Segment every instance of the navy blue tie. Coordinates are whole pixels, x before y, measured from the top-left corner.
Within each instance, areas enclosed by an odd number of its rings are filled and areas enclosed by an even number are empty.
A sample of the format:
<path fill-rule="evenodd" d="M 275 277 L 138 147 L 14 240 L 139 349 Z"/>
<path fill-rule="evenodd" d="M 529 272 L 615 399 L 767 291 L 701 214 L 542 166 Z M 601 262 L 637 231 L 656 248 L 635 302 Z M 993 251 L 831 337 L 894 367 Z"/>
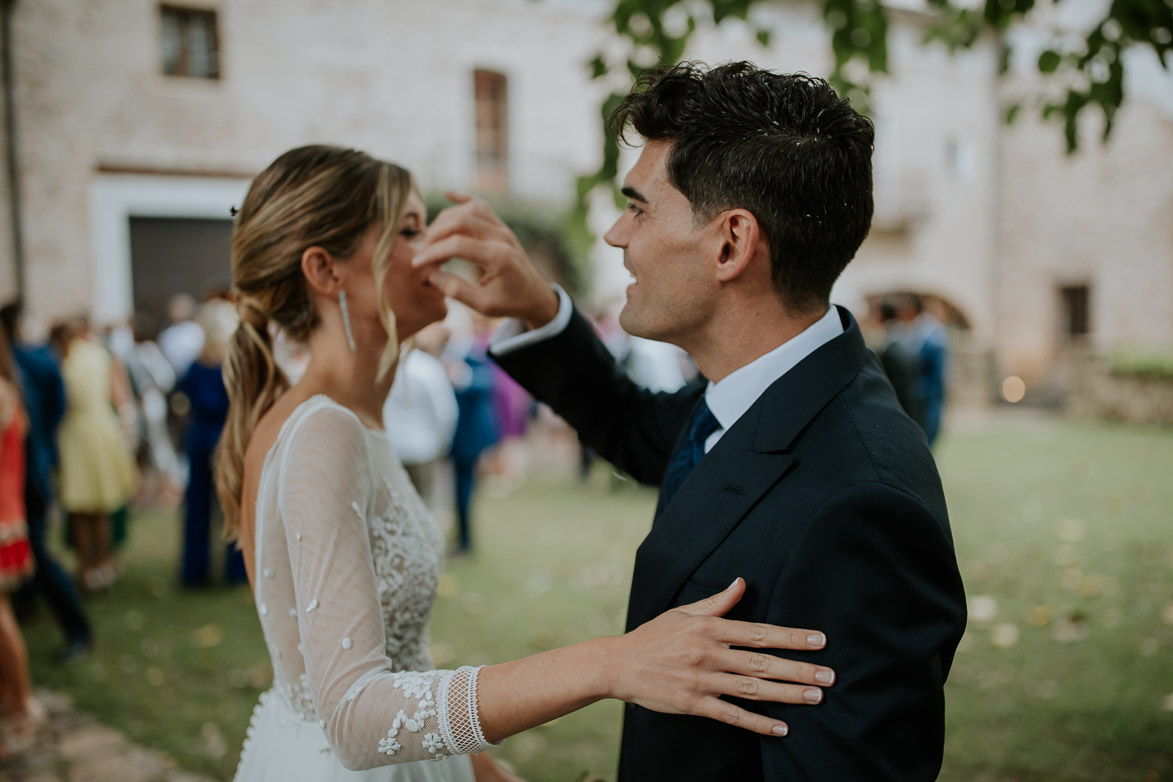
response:
<path fill-rule="evenodd" d="M 705 454 L 704 448 L 705 442 L 711 434 L 721 427 L 702 396 L 693 413 L 688 425 L 686 434 L 671 457 L 661 485 L 656 517 L 665 509 Z"/>

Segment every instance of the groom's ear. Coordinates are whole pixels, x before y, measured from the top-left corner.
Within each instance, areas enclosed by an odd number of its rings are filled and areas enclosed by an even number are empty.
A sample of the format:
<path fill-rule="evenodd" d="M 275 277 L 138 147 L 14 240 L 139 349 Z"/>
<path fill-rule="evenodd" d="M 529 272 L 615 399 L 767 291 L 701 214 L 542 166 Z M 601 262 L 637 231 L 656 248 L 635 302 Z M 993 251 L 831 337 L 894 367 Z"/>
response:
<path fill-rule="evenodd" d="M 738 208 L 722 212 L 715 219 L 714 227 L 716 232 L 714 245 L 716 277 L 721 282 L 729 282 L 743 274 L 757 255 L 765 248 L 759 223 L 754 215 L 747 210 Z"/>
<path fill-rule="evenodd" d="M 312 246 L 303 251 L 301 259 L 301 266 L 302 272 L 310 288 L 317 293 L 329 296 L 334 296 L 341 286 L 342 280 L 337 268 L 336 260 L 330 253 L 320 246 Z"/>

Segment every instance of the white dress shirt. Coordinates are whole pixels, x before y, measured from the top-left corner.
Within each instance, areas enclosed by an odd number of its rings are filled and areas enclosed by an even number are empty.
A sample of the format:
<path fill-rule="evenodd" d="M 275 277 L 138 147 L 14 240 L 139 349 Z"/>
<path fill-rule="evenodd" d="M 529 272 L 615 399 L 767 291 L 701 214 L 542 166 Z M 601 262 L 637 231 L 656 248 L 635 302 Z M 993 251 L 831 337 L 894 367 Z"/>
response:
<path fill-rule="evenodd" d="M 821 319 L 802 332 L 767 353 L 734 371 L 717 383 L 709 382 L 705 392 L 705 400 L 721 427 L 706 439 L 705 448 L 707 454 L 727 429 L 733 425 L 772 384 L 820 347 L 844 332 L 837 308 L 831 306 Z"/>
<path fill-rule="evenodd" d="M 758 358 L 732 372 L 717 383 L 709 382 L 705 391 L 705 401 L 720 425 L 705 441 L 706 454 L 765 391 L 772 384 L 820 347 L 844 332 L 837 308 L 831 305 L 821 319 L 799 334 Z M 503 355 L 552 337 L 564 331 L 570 321 L 573 306 L 568 295 L 560 286 L 554 285 L 560 301 L 559 311 L 555 318 L 540 328 L 527 332 L 519 319 L 508 319 L 490 341 L 490 351 L 497 355 Z"/>

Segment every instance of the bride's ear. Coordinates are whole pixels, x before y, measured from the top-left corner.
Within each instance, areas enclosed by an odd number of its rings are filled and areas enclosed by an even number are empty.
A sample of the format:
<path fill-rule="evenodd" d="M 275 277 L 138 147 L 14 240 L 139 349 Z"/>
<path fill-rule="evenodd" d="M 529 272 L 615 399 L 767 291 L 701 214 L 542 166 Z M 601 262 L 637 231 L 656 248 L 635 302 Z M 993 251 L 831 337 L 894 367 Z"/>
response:
<path fill-rule="evenodd" d="M 336 260 L 330 253 L 320 246 L 311 246 L 304 251 L 301 258 L 301 266 L 302 272 L 311 289 L 320 294 L 333 296 L 341 286 L 341 278 L 336 267 Z"/>

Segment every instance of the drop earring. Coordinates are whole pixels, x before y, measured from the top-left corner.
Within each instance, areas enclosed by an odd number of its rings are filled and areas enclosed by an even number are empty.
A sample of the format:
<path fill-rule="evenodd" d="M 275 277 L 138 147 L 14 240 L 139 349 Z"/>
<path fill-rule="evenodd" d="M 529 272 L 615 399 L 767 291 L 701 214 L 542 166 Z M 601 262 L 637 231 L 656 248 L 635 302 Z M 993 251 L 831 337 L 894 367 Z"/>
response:
<path fill-rule="evenodd" d="M 347 299 L 345 290 L 339 290 L 338 300 L 345 333 L 349 348 L 352 353 L 356 352 L 356 345 L 351 326 L 348 310 Z"/>

